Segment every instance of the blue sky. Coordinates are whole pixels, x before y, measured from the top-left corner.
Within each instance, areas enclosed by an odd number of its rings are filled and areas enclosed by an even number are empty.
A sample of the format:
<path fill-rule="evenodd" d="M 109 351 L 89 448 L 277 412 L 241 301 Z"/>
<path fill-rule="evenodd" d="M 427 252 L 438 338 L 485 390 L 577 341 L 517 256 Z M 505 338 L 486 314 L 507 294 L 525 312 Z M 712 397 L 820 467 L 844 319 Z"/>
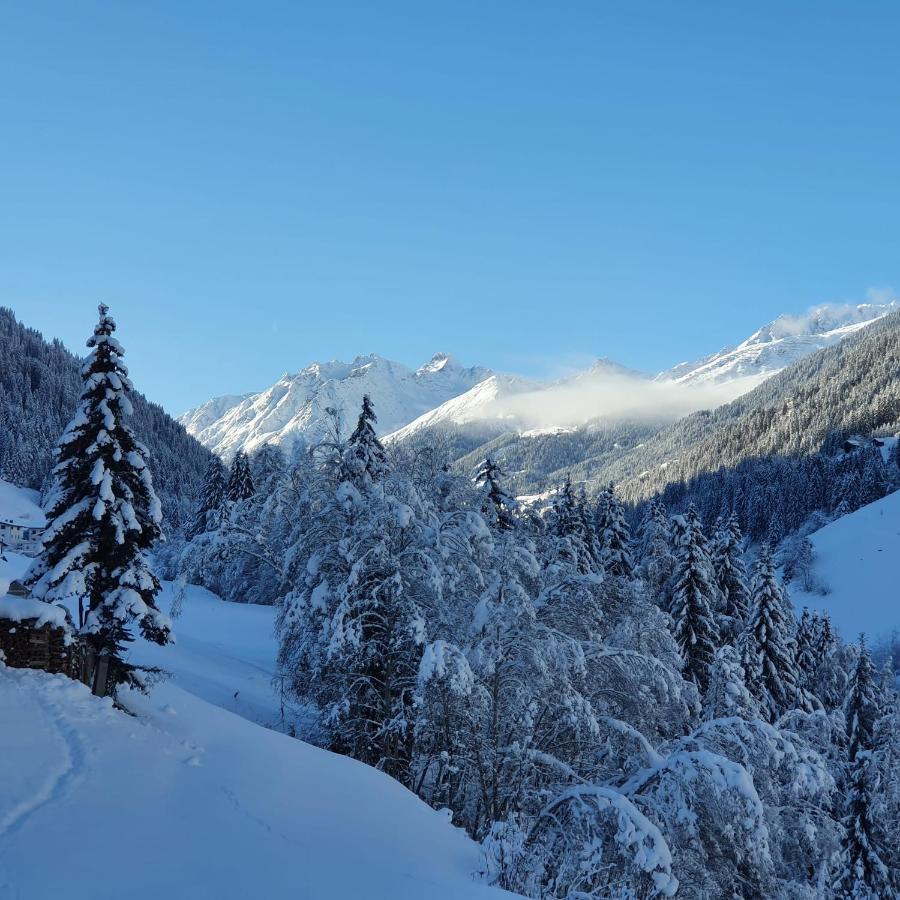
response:
<path fill-rule="evenodd" d="M 602 354 L 636 368 L 657 370 L 741 339 L 769 318 L 821 302 L 864 300 L 867 288 L 897 286 L 900 190 L 900 5 L 893 3 L 744 3 L 480 2 L 80 3 L 31 1 L 4 3 L 0 21 L 0 300 L 28 323 L 79 348 L 91 329 L 98 298 L 112 306 L 137 386 L 176 413 L 214 394 L 258 389 L 315 359 L 342 358 L 373 351 L 415 365 L 444 349 L 466 361 L 539 376 Z"/>

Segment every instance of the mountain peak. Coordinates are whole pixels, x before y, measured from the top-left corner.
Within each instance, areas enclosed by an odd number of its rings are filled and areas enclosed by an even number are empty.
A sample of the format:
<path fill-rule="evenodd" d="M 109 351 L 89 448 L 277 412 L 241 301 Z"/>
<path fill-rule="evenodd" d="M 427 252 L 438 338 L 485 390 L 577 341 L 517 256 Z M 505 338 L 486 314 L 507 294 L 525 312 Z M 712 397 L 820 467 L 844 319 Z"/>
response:
<path fill-rule="evenodd" d="M 747 389 L 807 355 L 841 340 L 845 337 L 900 308 L 897 300 L 882 303 L 868 303 L 856 305 L 840 305 L 828 304 L 815 307 L 800 315 L 784 314 L 760 328 L 740 344 L 694 362 L 681 363 L 670 370 L 659 374 L 657 380 L 684 383 L 718 383 L 747 378 Z"/>
<path fill-rule="evenodd" d="M 444 352 L 436 352 L 428 363 L 424 364 L 417 370 L 417 374 L 423 374 L 447 370 L 459 370 L 460 367 L 456 360 L 451 354 Z"/>
<path fill-rule="evenodd" d="M 239 449 L 251 452 L 266 443 L 280 445 L 289 450 L 295 445 L 314 443 L 323 437 L 327 428 L 326 409 L 341 409 L 345 422 L 354 420 L 365 393 L 371 397 L 378 417 L 378 430 L 382 435 L 397 430 L 428 411 L 465 392 L 492 374 L 488 369 L 462 367 L 448 353 L 439 353 L 414 373 L 406 366 L 371 353 L 355 357 L 350 363 L 335 360 L 312 363 L 294 375 L 286 375 L 265 391 L 228 399 L 218 404 L 206 404 L 183 415 L 180 420 L 187 430 L 216 453 L 229 458 Z"/>

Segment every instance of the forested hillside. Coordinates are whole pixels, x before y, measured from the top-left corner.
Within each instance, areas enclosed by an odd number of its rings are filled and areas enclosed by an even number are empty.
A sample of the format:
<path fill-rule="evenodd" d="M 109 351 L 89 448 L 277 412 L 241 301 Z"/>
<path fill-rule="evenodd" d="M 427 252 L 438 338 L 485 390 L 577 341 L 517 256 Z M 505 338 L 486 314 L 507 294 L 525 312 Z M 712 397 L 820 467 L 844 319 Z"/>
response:
<path fill-rule="evenodd" d="M 894 313 L 857 335 L 802 360 L 740 398 L 713 411 L 698 412 L 666 428 L 633 453 L 623 457 L 596 476 L 599 481 L 614 480 L 628 499 L 639 499 L 654 494 L 669 482 L 689 479 L 701 473 L 735 466 L 750 458 L 814 453 L 822 448 L 829 434 L 870 434 L 877 431 L 889 432 L 900 427 L 900 313 Z"/>
<path fill-rule="evenodd" d="M 166 561 L 174 576 L 244 599 L 275 601 L 278 665 L 286 707 L 294 710 L 299 737 L 389 773 L 481 842 L 485 878 L 497 885 L 533 898 L 763 897 L 784 900 L 887 896 L 898 867 L 897 721 L 891 670 L 879 676 L 865 644 L 844 644 L 825 613 L 794 617 L 785 581 L 802 588 L 805 573 L 786 571 L 776 536 L 749 552 L 737 515 L 703 522 L 695 506 L 672 518 L 655 502 L 632 533 L 623 504 L 609 487 L 595 501 L 568 480 L 538 508 L 520 504 L 510 494 L 502 468 L 489 457 L 472 474 L 449 469 L 438 450 L 381 445 L 373 429 L 375 410 L 367 397 L 351 438 L 324 441 L 311 453 L 287 459 L 274 447 L 210 470 L 187 544 L 170 543 Z M 857 864 L 871 867 L 876 894 L 855 893 Z M 878 823 L 852 819 L 859 806 L 878 809 Z"/>
<path fill-rule="evenodd" d="M 21 486 L 40 488 L 52 464 L 53 447 L 73 413 L 79 394 L 81 361 L 58 340 L 46 341 L 39 332 L 20 323 L 10 309 L 0 307 L 0 477 Z M 182 523 L 190 509 L 211 455 L 159 406 L 134 392 L 132 425 L 137 436 L 150 449 L 150 461 L 154 482 L 163 504 L 169 529 Z"/>
<path fill-rule="evenodd" d="M 894 313 L 841 342 L 802 359 L 743 396 L 716 409 L 696 412 L 675 422 L 591 422 L 577 429 L 539 434 L 507 433 L 479 443 L 478 433 L 464 428 L 446 428 L 416 435 L 405 444 L 413 451 L 429 446 L 450 457 L 461 472 L 469 472 L 489 454 L 508 472 L 510 490 L 520 496 L 553 491 L 568 477 L 594 494 L 613 481 L 625 499 L 636 504 L 666 490 L 668 499 L 676 502 L 687 496 L 703 501 L 685 482 L 725 476 L 723 470 L 752 468 L 752 461 L 758 458 L 774 469 L 821 465 L 800 460 L 823 450 L 833 455 L 845 437 L 854 434 L 891 433 L 900 427 L 900 313 Z M 794 507 L 796 524 L 816 507 Z M 732 499 L 737 489 L 718 488 L 719 498 Z M 769 477 L 772 490 L 785 479 Z M 761 522 L 749 527 L 759 537 Z M 718 513 L 710 500 L 704 511 Z M 764 504 L 768 517 L 772 506 Z"/>

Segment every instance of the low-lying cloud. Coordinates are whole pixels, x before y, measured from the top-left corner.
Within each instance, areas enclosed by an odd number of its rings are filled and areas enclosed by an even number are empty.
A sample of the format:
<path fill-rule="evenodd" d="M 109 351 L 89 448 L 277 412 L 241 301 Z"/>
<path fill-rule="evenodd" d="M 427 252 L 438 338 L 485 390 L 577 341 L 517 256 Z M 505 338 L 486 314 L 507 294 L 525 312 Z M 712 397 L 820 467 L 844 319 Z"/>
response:
<path fill-rule="evenodd" d="M 522 428 L 535 429 L 576 426 L 595 419 L 610 421 L 659 421 L 674 420 L 697 410 L 717 407 L 752 389 L 764 379 L 758 375 L 732 380 L 725 383 L 681 384 L 670 381 L 658 381 L 616 373 L 583 376 L 564 382 L 499 398 L 487 405 L 484 411 L 484 419 L 512 419 Z"/>

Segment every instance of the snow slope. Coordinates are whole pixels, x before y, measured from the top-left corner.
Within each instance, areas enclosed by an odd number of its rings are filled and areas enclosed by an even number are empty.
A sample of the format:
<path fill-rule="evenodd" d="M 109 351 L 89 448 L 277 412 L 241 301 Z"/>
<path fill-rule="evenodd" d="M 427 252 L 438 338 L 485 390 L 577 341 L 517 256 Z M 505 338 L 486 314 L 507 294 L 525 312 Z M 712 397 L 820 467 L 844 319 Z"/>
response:
<path fill-rule="evenodd" d="M 462 426 L 475 422 L 498 425 L 498 430 L 514 430 L 521 424 L 504 410 L 504 401 L 514 396 L 542 389 L 540 384 L 517 376 L 493 375 L 461 394 L 450 399 L 387 436 L 387 440 L 393 441 L 402 440 L 430 428 L 449 425 Z"/>
<path fill-rule="evenodd" d="M 37 491 L 19 487 L 8 482 L 0 479 L 0 521 L 31 527 L 44 528 L 46 524 L 46 518 L 39 504 L 39 495 Z"/>
<path fill-rule="evenodd" d="M 354 761 L 323 752 L 290 737 L 256 726 L 169 683 L 158 686 L 149 698 L 131 695 L 126 701 L 135 717 L 113 709 L 109 701 L 91 697 L 86 687 L 62 677 L 0 667 L 0 899 L 33 900 L 56 897 L 90 900 L 179 900 L 268 898 L 282 896 L 360 900 L 460 900 L 503 895 L 475 882 L 470 875 L 477 863 L 476 846 L 460 831 L 388 777 Z"/>
<path fill-rule="evenodd" d="M 900 492 L 895 492 L 829 524 L 810 536 L 815 552 L 813 567 L 814 576 L 827 592 L 824 596 L 792 589 L 792 600 L 799 611 L 804 605 L 817 610 L 827 610 L 845 640 L 854 640 L 862 630 L 875 640 L 900 626 L 900 602 L 897 595 L 898 565 L 900 558 Z"/>
<path fill-rule="evenodd" d="M 342 900 L 469 900 L 505 895 L 474 881 L 479 851 L 466 835 L 387 776 L 347 758 L 336 756 L 254 723 L 282 727 L 279 696 L 272 684 L 275 649 L 272 608 L 226 603 L 204 589 L 187 586 L 176 628 L 178 644 L 163 649 L 137 641 L 130 658 L 167 667 L 173 677 L 156 685 L 149 697 L 129 693 L 125 702 L 135 716 L 126 715 L 62 676 L 0 668 L 0 900 L 35 900 L 57 896 L 88 900 L 214 898 L 222 900 L 289 896 Z M 160 605 L 167 610 L 179 588 L 167 583 Z"/>
<path fill-rule="evenodd" d="M 699 361 L 682 363 L 655 377 L 661 381 L 672 381 L 683 384 L 703 384 L 727 382 L 737 379 L 747 379 L 747 390 L 805 356 L 838 342 L 898 308 L 898 300 L 882 304 L 863 304 L 855 306 L 820 306 L 801 316 L 784 315 L 764 326 L 736 347 L 726 348 Z"/>
<path fill-rule="evenodd" d="M 328 425 L 328 408 L 342 411 L 346 427 L 352 429 L 364 394 L 369 394 L 374 401 L 379 434 L 388 434 L 449 399 L 463 393 L 492 374 L 482 367 L 464 368 L 446 354 L 438 354 L 416 371 L 373 354 L 355 359 L 350 363 L 334 362 L 313 364 L 297 374 L 287 374 L 267 390 L 240 398 L 233 397 L 217 398 L 182 415 L 179 420 L 189 432 L 210 449 L 228 459 L 239 449 L 250 452 L 269 442 L 289 449 L 297 443 L 313 443 L 325 435 Z"/>

